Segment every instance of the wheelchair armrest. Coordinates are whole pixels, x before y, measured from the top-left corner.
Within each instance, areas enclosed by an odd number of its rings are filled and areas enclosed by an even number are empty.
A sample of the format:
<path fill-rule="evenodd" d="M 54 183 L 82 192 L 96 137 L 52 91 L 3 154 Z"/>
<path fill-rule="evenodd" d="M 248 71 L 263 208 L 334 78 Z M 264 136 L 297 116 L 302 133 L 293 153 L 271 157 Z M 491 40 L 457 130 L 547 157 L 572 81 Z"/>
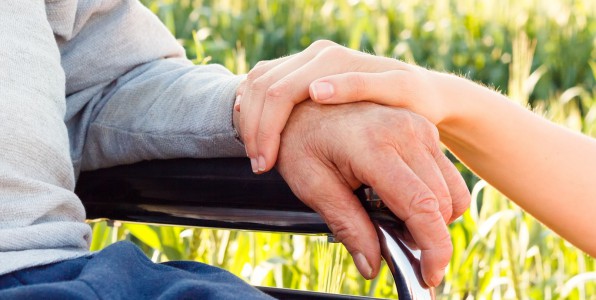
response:
<path fill-rule="evenodd" d="M 76 192 L 83 202 L 89 219 L 105 218 L 115 220 L 149 223 L 170 224 L 219 228 L 317 234 L 332 234 L 320 216 L 296 198 L 281 176 L 274 170 L 266 174 L 256 175 L 251 172 L 249 159 L 241 158 L 219 158 L 215 159 L 184 159 L 148 161 L 82 173 L 77 183 Z M 355 192 L 363 202 L 376 226 L 381 244 L 382 254 L 394 277 L 400 299 L 434 299 L 434 291 L 427 288 L 420 276 L 419 262 L 412 252 L 397 236 L 402 224 L 389 210 L 379 207 L 371 196 L 375 194 L 360 188 Z"/>

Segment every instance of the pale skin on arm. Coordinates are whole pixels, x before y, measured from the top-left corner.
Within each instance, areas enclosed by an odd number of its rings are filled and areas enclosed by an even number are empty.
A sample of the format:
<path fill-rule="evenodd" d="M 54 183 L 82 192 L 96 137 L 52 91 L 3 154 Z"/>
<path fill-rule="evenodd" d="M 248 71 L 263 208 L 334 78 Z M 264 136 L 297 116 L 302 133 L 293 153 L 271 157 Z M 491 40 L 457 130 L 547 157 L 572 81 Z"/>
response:
<path fill-rule="evenodd" d="M 391 75 L 380 81 L 374 79 L 378 74 L 355 73 L 343 76 L 332 76 L 315 81 L 331 84 L 331 96 L 324 100 L 318 99 L 322 103 L 339 103 L 364 100 L 395 106 L 406 107 L 430 119 L 439 129 L 441 140 L 454 154 L 472 170 L 542 222 L 566 239 L 592 256 L 596 256 L 596 232 L 592 221 L 596 212 L 596 140 L 559 126 L 513 103 L 501 94 L 462 78 L 414 67 L 417 75 L 409 77 L 403 74 Z M 411 86 L 411 77 L 423 81 L 416 93 L 400 93 L 400 88 L 405 86 L 404 82 Z M 311 85 L 311 93 L 316 97 L 315 85 Z M 353 83 L 361 81 L 362 85 L 354 88 Z"/>
<path fill-rule="evenodd" d="M 454 108 L 444 122 L 438 124 L 443 143 L 448 147 L 474 171 L 549 227 L 591 255 L 596 257 L 596 233 L 594 229 L 593 220 L 596 208 L 596 140 L 574 132 L 550 122 L 513 103 L 500 94 L 462 80 L 442 76 L 446 96 L 445 101 L 449 107 Z M 459 87 L 461 95 L 454 93 Z"/>

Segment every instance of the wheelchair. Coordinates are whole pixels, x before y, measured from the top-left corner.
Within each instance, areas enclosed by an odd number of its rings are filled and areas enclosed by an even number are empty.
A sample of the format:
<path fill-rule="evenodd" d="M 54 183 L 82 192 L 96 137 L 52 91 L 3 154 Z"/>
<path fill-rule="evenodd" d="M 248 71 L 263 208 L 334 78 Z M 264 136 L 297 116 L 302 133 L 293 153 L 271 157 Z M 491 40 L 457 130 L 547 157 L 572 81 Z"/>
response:
<path fill-rule="evenodd" d="M 75 191 L 84 204 L 89 219 L 104 219 L 122 221 L 228 229 L 326 235 L 331 236 L 331 232 L 319 215 L 296 198 L 281 176 L 275 170 L 261 175 L 256 175 L 251 172 L 249 159 L 244 158 L 218 158 L 214 159 L 181 159 L 148 161 L 81 173 Z M 389 211 L 372 189 L 364 187 L 354 191 L 368 212 L 378 233 L 382 256 L 394 277 L 399 299 L 435 299 L 434 290 L 426 285 L 422 279 L 417 251 L 411 250 L 398 236 L 404 224 Z M 375 298 L 266 287 L 256 287 L 275 298 L 296 300 L 307 299 L 371 299 Z"/>

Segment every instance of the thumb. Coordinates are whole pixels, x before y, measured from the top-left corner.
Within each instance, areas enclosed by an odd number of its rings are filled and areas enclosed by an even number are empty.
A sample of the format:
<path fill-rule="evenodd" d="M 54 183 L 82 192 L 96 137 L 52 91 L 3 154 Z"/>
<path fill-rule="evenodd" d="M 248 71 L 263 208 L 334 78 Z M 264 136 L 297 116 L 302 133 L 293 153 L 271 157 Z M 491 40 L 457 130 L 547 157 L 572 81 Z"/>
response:
<path fill-rule="evenodd" d="M 310 84 L 309 89 L 310 97 L 316 102 L 323 104 L 336 104 L 363 101 L 371 101 L 380 104 L 394 106 L 404 106 L 400 105 L 397 97 L 400 93 L 400 85 L 406 72 L 401 70 L 388 71 L 390 72 L 374 73 L 350 72 L 324 77 L 314 81 Z"/>

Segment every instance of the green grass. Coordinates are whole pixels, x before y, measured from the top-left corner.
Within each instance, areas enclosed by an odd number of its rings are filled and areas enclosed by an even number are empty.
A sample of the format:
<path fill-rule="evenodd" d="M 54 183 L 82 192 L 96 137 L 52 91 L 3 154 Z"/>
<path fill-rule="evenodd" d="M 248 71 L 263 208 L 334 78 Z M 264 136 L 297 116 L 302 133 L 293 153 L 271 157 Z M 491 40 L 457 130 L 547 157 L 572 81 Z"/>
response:
<path fill-rule="evenodd" d="M 469 0 L 333 1 L 311 0 L 277 1 L 253 0 L 142 0 L 146 5 L 160 17 L 185 47 L 189 56 L 197 63 L 219 63 L 236 72 L 243 73 L 260 60 L 270 59 L 300 51 L 317 39 L 330 39 L 352 48 L 394 57 L 437 69 L 461 74 L 499 89 L 521 104 L 526 105 L 555 122 L 596 137 L 596 2 L 588 0 L 578 1 L 499 0 L 491 1 Z M 472 208 L 450 227 L 454 245 L 454 254 L 443 284 L 439 288 L 439 299 L 596 299 L 596 261 L 564 241 L 456 162 L 473 193 Z M 92 249 L 100 249 L 117 240 L 126 239 L 134 241 L 156 262 L 177 259 L 195 260 L 222 267 L 254 284 L 385 297 L 395 297 L 391 275 L 385 266 L 375 280 L 367 281 L 361 278 L 342 245 L 325 243 L 325 237 L 129 224 L 113 227 L 95 223 Z"/>

